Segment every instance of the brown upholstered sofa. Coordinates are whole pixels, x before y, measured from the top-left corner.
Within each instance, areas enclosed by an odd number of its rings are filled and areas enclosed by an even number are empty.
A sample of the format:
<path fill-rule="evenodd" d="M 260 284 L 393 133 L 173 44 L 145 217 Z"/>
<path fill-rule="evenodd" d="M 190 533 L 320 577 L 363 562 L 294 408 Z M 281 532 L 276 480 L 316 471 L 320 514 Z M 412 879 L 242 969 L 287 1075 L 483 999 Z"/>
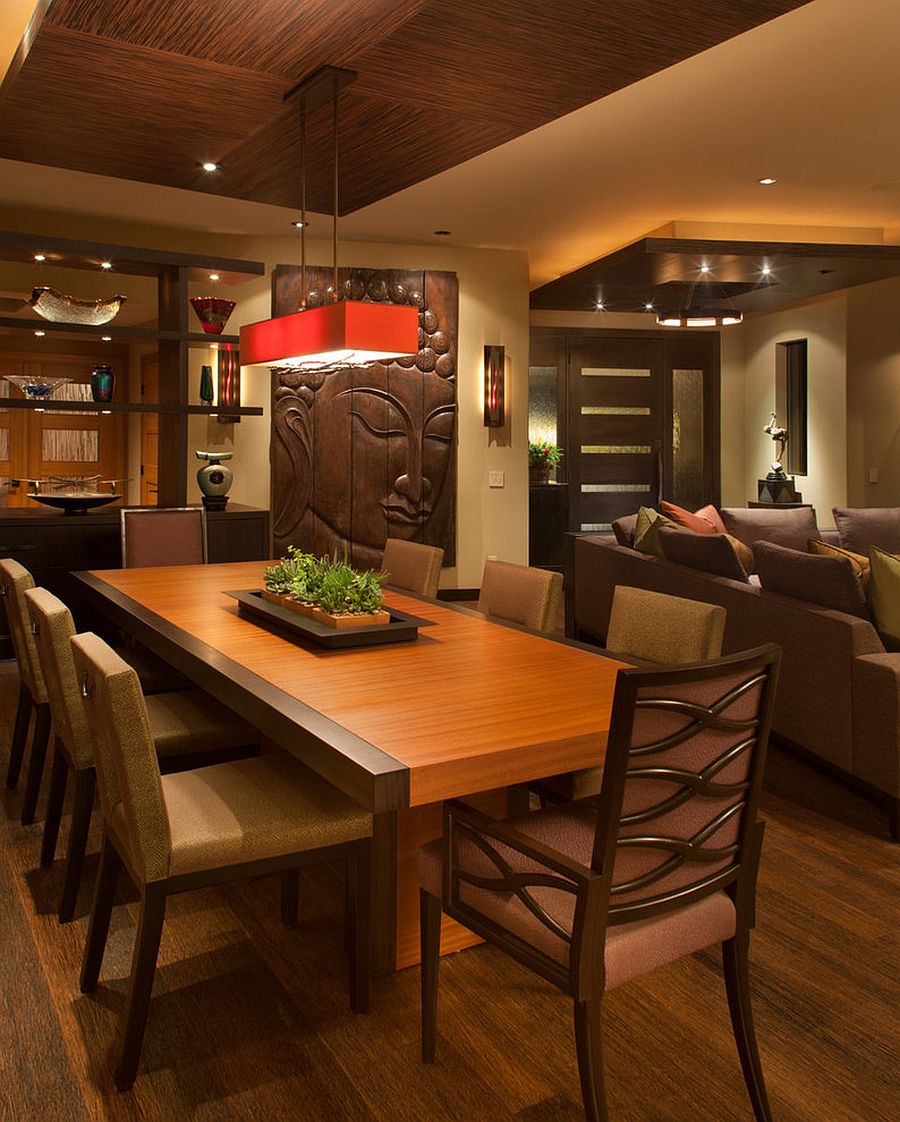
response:
<path fill-rule="evenodd" d="M 604 643 L 614 588 L 620 583 L 724 606 L 727 612 L 724 654 L 775 641 L 784 649 L 774 726 L 775 735 L 858 781 L 887 805 L 894 839 L 900 841 L 900 653 L 888 653 L 870 620 L 767 591 L 755 583 L 742 583 L 641 553 L 616 543 L 612 535 L 566 535 L 566 623 L 569 637 Z"/>

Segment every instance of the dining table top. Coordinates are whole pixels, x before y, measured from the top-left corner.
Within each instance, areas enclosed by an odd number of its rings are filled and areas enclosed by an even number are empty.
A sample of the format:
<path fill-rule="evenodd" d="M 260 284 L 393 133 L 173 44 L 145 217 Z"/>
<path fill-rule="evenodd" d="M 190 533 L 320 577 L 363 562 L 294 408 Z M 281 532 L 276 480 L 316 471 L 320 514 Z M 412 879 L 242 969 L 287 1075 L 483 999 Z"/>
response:
<path fill-rule="evenodd" d="M 108 570 L 77 574 L 91 602 L 148 647 L 356 799 L 376 811 L 421 805 L 600 764 L 604 757 L 617 671 L 626 665 L 583 646 L 494 621 L 462 607 L 386 588 L 385 605 L 427 621 L 414 641 L 336 650 L 321 648 L 260 625 L 243 614 L 226 592 L 261 588 L 266 561 Z"/>

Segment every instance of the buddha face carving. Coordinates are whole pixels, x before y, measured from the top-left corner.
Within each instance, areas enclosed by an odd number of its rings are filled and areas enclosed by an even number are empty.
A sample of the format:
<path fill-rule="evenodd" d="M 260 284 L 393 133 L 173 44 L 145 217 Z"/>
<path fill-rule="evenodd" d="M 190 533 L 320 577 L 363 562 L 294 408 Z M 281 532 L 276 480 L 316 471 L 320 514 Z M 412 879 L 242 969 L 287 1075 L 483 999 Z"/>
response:
<path fill-rule="evenodd" d="M 273 506 L 276 553 L 291 543 L 321 554 L 347 550 L 354 565 L 377 566 L 388 536 L 453 548 L 455 517 L 455 427 L 456 417 L 455 356 L 450 333 L 435 310 L 420 307 L 420 355 L 397 363 L 323 374 L 281 373 L 276 382 L 273 428 Z M 399 287 L 386 273 L 383 291 Z M 425 303 L 425 298 L 410 284 L 410 294 Z"/>

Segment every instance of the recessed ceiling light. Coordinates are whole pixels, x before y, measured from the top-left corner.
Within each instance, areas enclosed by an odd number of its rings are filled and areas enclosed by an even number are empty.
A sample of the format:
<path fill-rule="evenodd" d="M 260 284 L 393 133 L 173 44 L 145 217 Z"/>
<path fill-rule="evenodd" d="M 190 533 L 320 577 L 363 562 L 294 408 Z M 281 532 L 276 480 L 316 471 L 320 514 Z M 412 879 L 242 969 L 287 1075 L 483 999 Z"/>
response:
<path fill-rule="evenodd" d="M 291 225 L 298 229 L 302 229 L 309 226 L 309 221 L 304 222 L 302 219 L 291 220 Z"/>
<path fill-rule="evenodd" d="M 761 271 L 762 275 L 767 276 L 771 275 L 772 271 L 771 266 L 766 264 L 762 266 Z"/>
<path fill-rule="evenodd" d="M 101 341 L 107 342 L 111 341 L 112 337 L 108 335 L 104 335 L 102 336 L 101 337 Z"/>
<path fill-rule="evenodd" d="M 220 165 L 211 161 L 202 161 L 199 166 L 207 173 L 211 173 L 220 170 Z"/>
<path fill-rule="evenodd" d="M 112 411 L 110 410 L 101 410 L 101 414 L 106 415 L 111 415 Z"/>
<path fill-rule="evenodd" d="M 451 236 L 451 231 L 444 229 L 438 229 L 433 231 L 435 236 Z"/>
<path fill-rule="evenodd" d="M 603 311 L 604 309 L 604 305 L 602 301 L 598 301 L 596 305 L 596 310 L 599 311 Z"/>
<path fill-rule="evenodd" d="M 707 263 L 700 266 L 699 271 L 704 274 L 708 274 L 710 271 L 710 267 Z"/>
<path fill-rule="evenodd" d="M 212 273 L 208 276 L 210 281 L 220 281 L 220 274 L 216 273 Z"/>
<path fill-rule="evenodd" d="M 46 260 L 46 256 L 42 253 L 34 254 L 34 260 L 37 262 L 42 262 Z"/>
<path fill-rule="evenodd" d="M 105 270 L 110 270 L 113 266 L 112 262 L 108 261 L 103 261 L 100 263 L 100 267 Z"/>
<path fill-rule="evenodd" d="M 765 185 L 766 186 L 775 184 L 777 181 L 775 177 L 771 176 L 764 176 L 766 177 L 759 178 L 757 182 L 761 185 Z"/>
<path fill-rule="evenodd" d="M 653 304 L 649 302 L 644 305 L 646 311 L 652 311 L 653 309 Z"/>
<path fill-rule="evenodd" d="M 37 337 L 42 337 L 46 335 L 46 332 L 42 330 L 35 330 L 33 334 Z"/>

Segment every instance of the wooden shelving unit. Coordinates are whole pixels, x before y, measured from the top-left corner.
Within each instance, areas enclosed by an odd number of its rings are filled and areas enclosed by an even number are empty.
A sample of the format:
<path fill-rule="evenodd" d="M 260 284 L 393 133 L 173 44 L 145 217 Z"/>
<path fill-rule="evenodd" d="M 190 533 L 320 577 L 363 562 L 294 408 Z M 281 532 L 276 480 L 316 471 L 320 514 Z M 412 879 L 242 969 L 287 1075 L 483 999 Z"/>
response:
<path fill-rule="evenodd" d="M 235 284 L 265 273 L 263 262 L 200 256 L 151 249 L 0 231 L 0 260 L 33 264 L 36 253 L 44 255 L 44 265 L 97 271 L 102 261 L 112 261 L 116 274 L 157 277 L 157 327 L 96 326 L 0 317 L 0 329 L 28 332 L 38 330 L 75 336 L 109 337 L 111 341 L 127 342 L 148 341 L 157 343 L 159 362 L 159 404 L 129 403 L 57 402 L 56 407 L 64 411 L 154 413 L 160 414 L 158 478 L 158 501 L 161 506 L 184 506 L 187 498 L 187 420 L 190 415 L 260 416 L 264 410 L 256 407 L 220 408 L 189 404 L 188 354 L 192 347 L 239 343 L 238 335 L 213 335 L 191 330 L 188 282 L 206 280 L 211 272 L 217 272 L 223 285 Z M 53 399 L 44 401 L 4 400 L 3 407 L 54 410 Z"/>

